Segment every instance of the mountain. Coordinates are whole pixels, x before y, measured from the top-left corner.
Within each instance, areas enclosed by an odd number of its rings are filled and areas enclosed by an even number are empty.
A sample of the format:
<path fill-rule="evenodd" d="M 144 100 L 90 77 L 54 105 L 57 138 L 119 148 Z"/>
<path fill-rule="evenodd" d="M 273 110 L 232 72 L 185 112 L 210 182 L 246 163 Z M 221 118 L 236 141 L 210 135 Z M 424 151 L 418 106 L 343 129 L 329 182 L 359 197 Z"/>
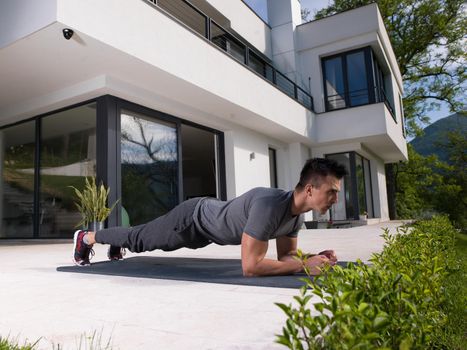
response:
<path fill-rule="evenodd" d="M 439 145 L 447 143 L 447 133 L 451 131 L 459 131 L 465 135 L 467 134 L 467 116 L 457 113 L 441 119 L 426 127 L 422 136 L 417 137 L 410 142 L 416 152 L 424 156 L 427 156 L 433 154 L 437 155 L 439 159 L 448 162 L 448 157 L 446 150 Z"/>

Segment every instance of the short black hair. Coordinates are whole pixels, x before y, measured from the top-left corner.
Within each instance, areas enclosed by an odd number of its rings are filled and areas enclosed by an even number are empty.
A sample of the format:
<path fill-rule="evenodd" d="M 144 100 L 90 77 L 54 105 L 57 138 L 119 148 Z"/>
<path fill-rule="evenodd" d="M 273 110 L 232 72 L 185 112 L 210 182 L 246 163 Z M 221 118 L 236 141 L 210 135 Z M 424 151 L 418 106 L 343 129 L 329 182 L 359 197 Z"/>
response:
<path fill-rule="evenodd" d="M 329 175 L 331 175 L 339 179 L 343 178 L 348 173 L 344 165 L 339 164 L 334 160 L 326 158 L 313 158 L 307 160 L 300 174 L 300 179 L 297 185 L 296 184 L 296 189 L 301 189 L 305 187 L 305 185 L 309 183 L 315 187 L 319 187 L 322 181 L 321 180 Z"/>

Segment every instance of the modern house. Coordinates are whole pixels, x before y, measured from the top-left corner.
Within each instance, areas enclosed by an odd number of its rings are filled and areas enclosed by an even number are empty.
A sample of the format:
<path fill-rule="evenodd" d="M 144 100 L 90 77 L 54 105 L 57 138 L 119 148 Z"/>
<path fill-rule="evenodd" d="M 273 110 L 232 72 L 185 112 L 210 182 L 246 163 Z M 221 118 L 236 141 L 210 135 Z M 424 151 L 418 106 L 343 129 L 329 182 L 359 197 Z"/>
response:
<path fill-rule="evenodd" d="M 110 201 L 121 199 L 106 225 L 122 224 L 122 216 L 127 214 L 132 226 L 161 215 L 181 201 L 196 196 L 212 196 L 228 200 L 256 186 L 293 189 L 305 160 L 311 157 L 329 157 L 345 164 L 351 174 L 343 180 L 341 199 L 326 216 L 335 220 L 356 220 L 364 212 L 378 220 L 389 219 L 384 164 L 407 159 L 403 116 L 401 75 L 377 6 L 373 4 L 323 19 L 301 24 L 299 0 L 268 0 L 268 23 L 263 22 L 242 0 L 7 0 L 0 3 L 0 238 L 36 238 L 69 237 L 79 219 L 70 186 L 82 186 L 85 176 L 95 175 L 111 188 Z M 308 213 L 307 220 L 319 220 L 317 213 Z"/>

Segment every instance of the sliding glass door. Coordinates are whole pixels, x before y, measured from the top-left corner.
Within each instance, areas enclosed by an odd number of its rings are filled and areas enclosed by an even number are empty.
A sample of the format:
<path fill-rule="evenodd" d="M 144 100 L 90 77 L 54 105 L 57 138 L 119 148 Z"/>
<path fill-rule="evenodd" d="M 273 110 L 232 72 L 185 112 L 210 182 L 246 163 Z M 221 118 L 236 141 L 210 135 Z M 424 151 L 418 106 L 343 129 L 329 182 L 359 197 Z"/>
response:
<path fill-rule="evenodd" d="M 360 215 L 367 214 L 369 218 L 374 217 L 374 209 L 372 191 L 372 186 L 370 165 L 370 161 L 355 152 L 347 152 L 329 155 L 325 157 L 332 159 L 345 166 L 348 173 L 343 179 L 341 183 L 341 191 L 338 198 L 338 202 L 331 208 L 331 216 L 333 220 L 358 220 Z"/>
<path fill-rule="evenodd" d="M 0 193 L 0 238 L 33 238 L 34 187 L 35 185 L 34 176 L 35 152 L 35 122 L 31 121 L 4 129 L 0 131 L 0 172 L 1 176 Z"/>
<path fill-rule="evenodd" d="M 85 177 L 96 176 L 96 102 L 46 116 L 41 119 L 40 166 L 39 221 L 39 236 L 43 238 L 62 237 L 71 237 L 76 225 L 80 222 L 81 216 L 75 205 L 76 197 L 70 185 L 82 190 L 85 182 Z"/>
<path fill-rule="evenodd" d="M 144 223 L 166 213 L 179 203 L 178 159 L 178 149 L 177 124 L 160 120 L 127 110 L 122 110 L 121 115 L 121 200 L 122 210 L 128 213 L 130 226 Z"/>

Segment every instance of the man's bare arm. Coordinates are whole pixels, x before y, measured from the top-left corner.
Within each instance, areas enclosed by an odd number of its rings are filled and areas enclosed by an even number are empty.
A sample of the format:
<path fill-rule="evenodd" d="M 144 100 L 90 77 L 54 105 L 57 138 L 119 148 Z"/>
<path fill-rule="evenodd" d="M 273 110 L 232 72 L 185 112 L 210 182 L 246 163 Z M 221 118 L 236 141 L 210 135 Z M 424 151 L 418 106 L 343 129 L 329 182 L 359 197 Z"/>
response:
<path fill-rule="evenodd" d="M 279 261 L 283 261 L 296 260 L 295 258 L 297 255 L 297 238 L 295 237 L 282 236 L 277 238 L 276 239 L 276 243 L 277 257 Z"/>
<path fill-rule="evenodd" d="M 276 260 L 265 258 L 268 247 L 268 242 L 258 240 L 250 236 L 246 233 L 243 232 L 241 246 L 241 254 L 243 275 L 247 277 L 257 276 L 278 275 L 288 275 L 303 271 L 302 263 L 292 258 L 288 259 L 287 254 L 283 254 L 283 260 L 280 259 L 278 254 L 279 260 Z M 291 247 L 284 247 L 279 250 L 286 251 Z M 295 250 L 296 248 L 296 238 L 295 240 Z"/>

